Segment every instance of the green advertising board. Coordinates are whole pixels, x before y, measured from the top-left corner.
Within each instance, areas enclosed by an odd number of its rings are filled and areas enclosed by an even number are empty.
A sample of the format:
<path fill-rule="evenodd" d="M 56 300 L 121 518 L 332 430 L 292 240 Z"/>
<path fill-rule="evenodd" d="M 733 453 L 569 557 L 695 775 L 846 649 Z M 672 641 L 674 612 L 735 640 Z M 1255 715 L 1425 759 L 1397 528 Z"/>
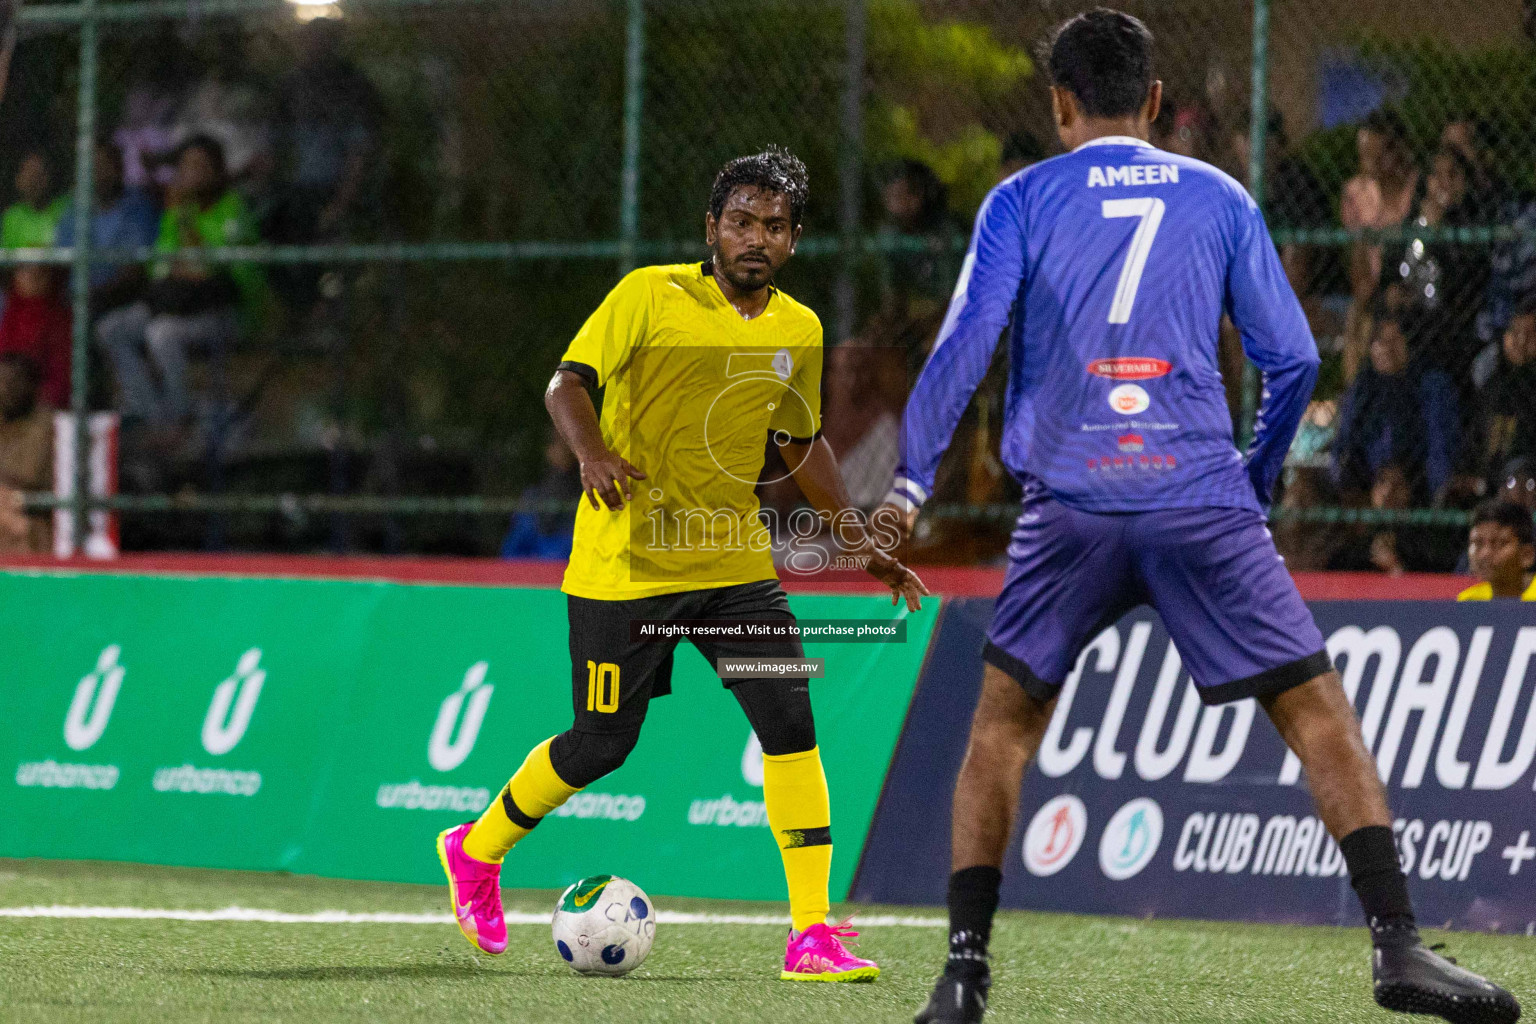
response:
<path fill-rule="evenodd" d="M 0 573 L 0 767 L 0 856 L 104 859 L 418 882 L 437 881 L 436 832 L 477 815 L 535 744 L 569 726 L 571 693 L 564 596 L 553 590 L 297 580 Z M 703 658 L 683 645 L 677 656 L 673 695 L 654 701 L 638 750 L 622 768 L 568 802 L 507 860 L 504 885 L 559 888 L 589 873 L 622 873 L 657 894 L 762 899 L 783 897 L 782 868 L 763 813 L 760 752 L 741 712 Z M 935 620 L 938 600 L 908 618 L 905 643 L 810 643 L 807 654 L 826 658 L 826 677 L 811 683 L 819 740 L 832 792 L 835 896 L 847 892 Z M 790 602 L 802 619 L 890 619 L 900 614 L 879 596 L 801 595 Z"/>

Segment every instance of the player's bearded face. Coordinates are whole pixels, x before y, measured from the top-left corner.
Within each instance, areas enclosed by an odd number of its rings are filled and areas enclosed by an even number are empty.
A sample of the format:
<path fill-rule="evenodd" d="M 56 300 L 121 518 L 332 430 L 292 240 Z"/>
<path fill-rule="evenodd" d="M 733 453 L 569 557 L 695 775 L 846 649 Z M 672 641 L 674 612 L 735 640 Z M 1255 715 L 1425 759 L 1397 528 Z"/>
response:
<path fill-rule="evenodd" d="M 766 286 L 793 253 L 800 231 L 792 226 L 789 200 L 783 194 L 752 188 L 738 188 L 728 198 L 717 221 L 713 216 L 706 216 L 706 241 L 710 245 L 715 266 L 731 285 L 743 291 L 755 291 Z"/>

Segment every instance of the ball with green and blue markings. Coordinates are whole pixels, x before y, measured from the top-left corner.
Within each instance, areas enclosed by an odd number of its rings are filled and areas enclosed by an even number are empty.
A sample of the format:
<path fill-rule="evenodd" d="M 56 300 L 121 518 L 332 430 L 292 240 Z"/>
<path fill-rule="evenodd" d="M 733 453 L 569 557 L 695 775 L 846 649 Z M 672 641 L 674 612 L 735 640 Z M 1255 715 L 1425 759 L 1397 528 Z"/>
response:
<path fill-rule="evenodd" d="M 552 918 L 552 931 L 557 953 L 579 974 L 618 977 L 631 972 L 643 962 L 652 947 L 656 924 L 654 907 L 645 893 L 634 883 L 616 876 L 598 875 L 584 878 L 566 889 L 559 899 Z"/>

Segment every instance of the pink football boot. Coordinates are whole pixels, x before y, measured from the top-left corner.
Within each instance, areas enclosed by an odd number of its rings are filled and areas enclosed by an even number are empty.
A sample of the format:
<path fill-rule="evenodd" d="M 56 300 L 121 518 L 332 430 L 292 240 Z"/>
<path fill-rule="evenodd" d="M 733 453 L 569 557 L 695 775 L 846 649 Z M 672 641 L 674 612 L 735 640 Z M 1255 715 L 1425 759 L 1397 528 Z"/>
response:
<path fill-rule="evenodd" d="M 879 976 L 880 968 L 872 961 L 853 956 L 844 946 L 842 939 L 857 937 L 858 933 L 848 928 L 849 921 L 845 920 L 837 925 L 815 924 L 796 936 L 792 929 L 788 938 L 781 980 L 821 982 L 872 982 Z"/>
<path fill-rule="evenodd" d="M 479 950 L 492 955 L 502 954 L 507 946 L 507 934 L 499 887 L 500 866 L 478 861 L 463 851 L 462 842 L 474 823 L 470 822 L 438 834 L 437 850 L 449 884 L 451 901 L 458 926 L 469 942 Z"/>

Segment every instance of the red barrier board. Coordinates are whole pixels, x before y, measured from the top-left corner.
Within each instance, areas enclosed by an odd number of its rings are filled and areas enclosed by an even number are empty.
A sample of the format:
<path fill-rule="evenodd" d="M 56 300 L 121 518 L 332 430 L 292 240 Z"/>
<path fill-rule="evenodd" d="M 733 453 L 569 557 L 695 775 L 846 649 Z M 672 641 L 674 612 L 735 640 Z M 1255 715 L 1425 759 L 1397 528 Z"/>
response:
<path fill-rule="evenodd" d="M 372 579 L 396 582 L 453 585 L 558 587 L 566 564 L 560 561 L 317 555 L 313 556 L 207 553 L 134 553 L 110 561 L 14 556 L 0 558 L 0 569 L 163 575 L 202 575 L 336 579 Z M 1449 575 L 1312 572 L 1293 575 L 1305 600 L 1450 600 L 1474 581 L 1466 577 Z M 991 567 L 918 566 L 918 570 L 932 593 L 955 597 L 992 597 L 1000 591 L 1005 570 Z M 812 576 L 785 576 L 786 589 L 800 593 L 877 593 L 882 587 L 861 572 L 837 569 Z"/>

